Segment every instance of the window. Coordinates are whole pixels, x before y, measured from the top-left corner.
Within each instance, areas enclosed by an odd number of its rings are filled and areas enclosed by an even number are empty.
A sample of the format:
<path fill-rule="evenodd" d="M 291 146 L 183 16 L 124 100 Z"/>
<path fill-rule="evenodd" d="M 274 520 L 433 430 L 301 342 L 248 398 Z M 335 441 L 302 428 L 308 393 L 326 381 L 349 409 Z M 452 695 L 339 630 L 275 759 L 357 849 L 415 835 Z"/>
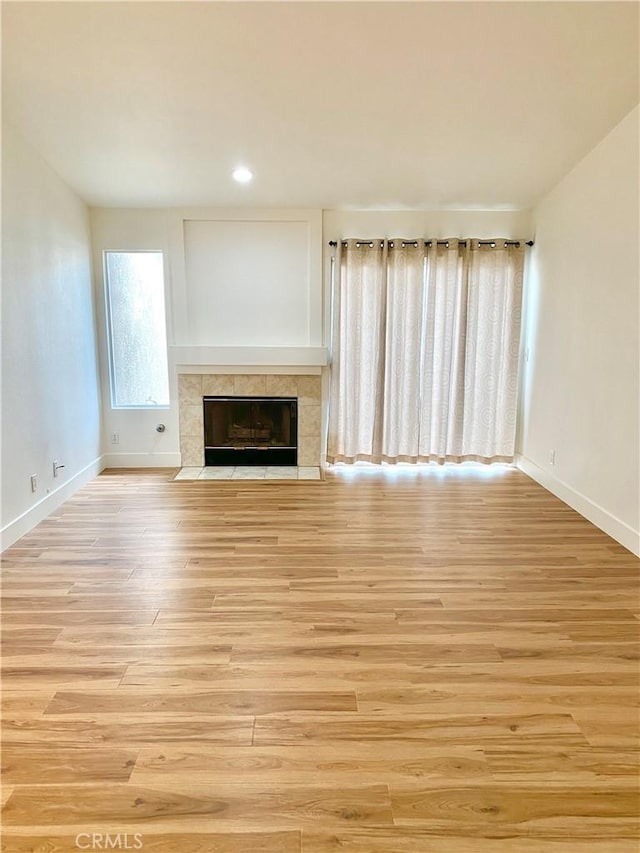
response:
<path fill-rule="evenodd" d="M 164 294 L 163 257 L 161 252 L 142 251 L 128 252 L 106 251 L 104 255 L 105 285 L 109 352 L 111 398 L 112 408 L 143 408 L 169 405 L 169 393 Z"/>

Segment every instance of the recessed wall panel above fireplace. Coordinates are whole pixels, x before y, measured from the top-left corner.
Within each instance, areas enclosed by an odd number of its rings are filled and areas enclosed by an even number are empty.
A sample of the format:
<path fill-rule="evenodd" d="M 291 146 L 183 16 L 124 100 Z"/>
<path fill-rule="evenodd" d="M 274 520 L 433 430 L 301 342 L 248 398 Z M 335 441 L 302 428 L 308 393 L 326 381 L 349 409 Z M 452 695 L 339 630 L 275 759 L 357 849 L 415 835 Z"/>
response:
<path fill-rule="evenodd" d="M 223 348 L 277 348 L 294 349 L 323 347 L 322 229 L 321 211 L 316 210 L 196 210 L 175 210 L 171 227 L 172 258 L 172 345 L 178 347 Z"/>
<path fill-rule="evenodd" d="M 188 319 L 191 343 L 198 345 L 239 346 L 306 346 L 310 344 L 309 323 L 309 291 L 307 283 L 309 262 L 308 227 L 306 222 L 236 222 L 191 220 L 184 223 L 185 270 Z"/>

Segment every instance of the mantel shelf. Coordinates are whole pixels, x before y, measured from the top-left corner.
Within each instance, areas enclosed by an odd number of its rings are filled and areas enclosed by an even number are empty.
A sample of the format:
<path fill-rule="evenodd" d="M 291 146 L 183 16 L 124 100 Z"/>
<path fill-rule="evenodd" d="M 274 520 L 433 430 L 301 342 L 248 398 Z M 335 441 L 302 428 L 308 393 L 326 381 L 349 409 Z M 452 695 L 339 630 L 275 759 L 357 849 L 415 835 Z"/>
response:
<path fill-rule="evenodd" d="M 230 347 L 173 345 L 169 347 L 170 358 L 173 365 L 178 368 L 182 366 L 223 366 L 227 365 L 256 367 L 257 366 L 306 366 L 321 367 L 327 364 L 327 347 L 260 347 L 244 346 Z"/>

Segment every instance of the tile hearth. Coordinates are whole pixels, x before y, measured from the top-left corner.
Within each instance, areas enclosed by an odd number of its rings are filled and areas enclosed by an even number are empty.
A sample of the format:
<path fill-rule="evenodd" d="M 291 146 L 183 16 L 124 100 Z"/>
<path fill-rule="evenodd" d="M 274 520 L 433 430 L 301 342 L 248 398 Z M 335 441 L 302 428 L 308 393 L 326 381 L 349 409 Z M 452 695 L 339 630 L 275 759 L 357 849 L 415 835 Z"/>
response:
<path fill-rule="evenodd" d="M 299 480 L 321 480 L 320 468 L 303 466 L 298 467 L 280 466 L 210 466 L 206 467 L 183 467 L 174 478 L 174 480 Z"/>

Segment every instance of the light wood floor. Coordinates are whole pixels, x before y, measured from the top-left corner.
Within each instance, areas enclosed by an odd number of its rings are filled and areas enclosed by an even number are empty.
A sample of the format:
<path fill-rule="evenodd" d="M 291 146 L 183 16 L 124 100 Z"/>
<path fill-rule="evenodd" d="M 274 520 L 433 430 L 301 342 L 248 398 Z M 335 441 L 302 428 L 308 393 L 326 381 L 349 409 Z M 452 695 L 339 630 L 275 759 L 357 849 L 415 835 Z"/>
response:
<path fill-rule="evenodd" d="M 433 473 L 394 480 L 375 473 L 316 482 L 169 482 L 173 472 L 104 473 L 5 554 L 3 591 L 4 851 L 71 851 L 100 848 L 84 832 L 157 853 L 633 853 L 638 852 L 638 570 L 640 561 L 518 471 L 496 476 Z"/>

